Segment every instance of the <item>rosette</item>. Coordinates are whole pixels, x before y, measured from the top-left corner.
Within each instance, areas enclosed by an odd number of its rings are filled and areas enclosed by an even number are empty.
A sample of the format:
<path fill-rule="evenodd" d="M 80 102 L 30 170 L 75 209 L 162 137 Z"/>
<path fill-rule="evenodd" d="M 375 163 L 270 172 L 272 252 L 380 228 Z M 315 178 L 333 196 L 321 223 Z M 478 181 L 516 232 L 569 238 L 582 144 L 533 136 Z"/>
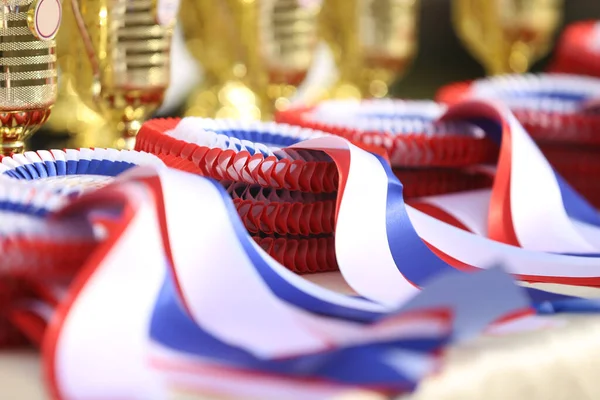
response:
<path fill-rule="evenodd" d="M 262 232 L 267 234 L 290 235 L 309 235 L 330 234 L 334 231 L 335 193 L 321 194 L 316 194 L 255 186 L 251 186 L 241 183 L 232 183 L 227 186 L 227 190 L 230 194 L 241 218 L 250 233 Z"/>
<path fill-rule="evenodd" d="M 215 120 L 189 117 L 181 120 L 172 119 L 151 121 L 143 125 L 137 140 L 136 150 L 152 153 L 167 161 L 170 156 L 192 162 L 197 167 L 199 174 L 222 181 L 231 181 L 270 187 L 277 189 L 296 190 L 315 193 L 336 191 L 337 178 L 335 167 L 327 157 L 323 158 L 317 153 L 311 154 L 291 149 L 282 152 L 281 147 L 288 147 L 307 139 L 321 137 L 325 134 L 320 132 L 272 123 L 247 122 L 234 120 Z"/>
<path fill-rule="evenodd" d="M 469 166 L 493 160 L 494 146 L 486 139 L 483 131 L 476 125 L 466 122 L 435 123 L 446 109 L 442 106 L 430 101 L 367 100 L 361 101 L 345 100 L 326 101 L 310 108 L 292 108 L 278 114 L 277 121 L 331 133 L 341 136 L 360 146 L 381 148 L 388 153 L 392 167 L 454 167 Z"/>
<path fill-rule="evenodd" d="M 496 99 L 508 105 L 517 118 L 537 143 L 552 165 L 579 191 L 595 205 L 600 205 L 600 184 L 596 184 L 595 173 L 600 167 L 600 162 L 596 156 L 600 145 L 600 117 L 597 112 L 597 100 L 600 96 L 600 80 L 589 77 L 561 74 L 499 76 L 469 83 L 463 82 L 447 85 L 438 92 L 437 99 L 448 104 L 453 104 L 468 98 Z"/>
<path fill-rule="evenodd" d="M 186 118 L 181 120 L 156 120 L 145 123 L 138 135 L 136 149 L 153 153 L 171 167 L 213 178 L 221 182 L 230 192 L 237 210 L 245 225 L 256 241 L 269 254 L 294 272 L 309 273 L 337 270 L 333 236 L 333 223 L 338 176 L 335 164 L 324 154 L 291 147 L 306 140 L 327 136 L 320 132 L 281 124 L 195 118 Z"/>
<path fill-rule="evenodd" d="M 58 221 L 52 218 L 52 214 L 67 203 L 67 198 L 47 188 L 6 179 L 0 179 L 0 252 L 1 256 L 0 277 L 0 346 L 21 343 L 15 333 L 14 324 L 34 340 L 41 338 L 35 336 L 31 321 L 35 319 L 35 313 L 31 313 L 31 307 L 44 307 L 39 300 L 41 287 L 62 284 L 73 276 L 97 245 L 97 238 L 87 222 L 74 220 Z"/>
<path fill-rule="evenodd" d="M 594 100 L 600 96 L 600 80 L 595 78 L 564 74 L 526 74 L 522 75 L 510 75 L 483 79 L 472 82 L 461 82 L 448 85 L 440 89 L 435 97 L 438 101 L 448 104 L 454 104 L 462 100 L 475 98 L 501 101 L 508 106 L 531 136 L 537 141 L 549 141 L 576 144 L 600 144 L 600 136 L 596 134 L 600 124 L 600 119 L 595 112 Z"/>
<path fill-rule="evenodd" d="M 277 115 L 277 121 L 320 130 L 344 137 L 360 147 L 370 151 L 375 150 L 387 155 L 395 173 L 404 184 L 404 197 L 409 198 L 479 188 L 489 186 L 490 182 L 489 177 L 476 168 L 478 164 L 492 161 L 497 151 L 479 127 L 468 122 L 442 122 L 438 120 L 445 110 L 444 106 L 428 101 L 374 100 L 357 101 L 351 100 L 337 100 L 324 102 L 312 107 L 292 108 Z"/>
<path fill-rule="evenodd" d="M 598 21 L 579 21 L 568 25 L 563 31 L 557 43 L 554 57 L 548 69 L 551 72 L 555 72 L 600 77 L 600 25 Z"/>
<path fill-rule="evenodd" d="M 84 190 L 99 188 L 107 184 L 115 177 L 127 170 L 138 165 L 163 165 L 161 161 L 151 154 L 127 150 L 103 149 L 78 149 L 29 151 L 22 154 L 16 154 L 12 156 L 0 158 L 0 175 L 20 180 L 35 181 L 47 187 L 51 186 L 64 193 L 77 192 Z"/>
<path fill-rule="evenodd" d="M 553 170 L 507 107 L 477 100 L 450 107 L 440 118 L 440 123 L 474 123 L 490 138 L 500 142 L 500 154 L 491 192 L 462 192 L 463 200 L 452 202 L 449 197 L 421 200 L 461 221 L 461 228 L 404 203 L 403 188 L 385 158 L 363 150 L 337 135 L 319 135 L 276 150 L 274 145 L 264 152 L 302 155 L 304 162 L 328 162 L 336 169 L 334 191 L 296 191 L 255 181 L 206 179 L 191 156 L 197 145 L 175 143 L 191 153 L 157 153 L 176 169 L 142 165 L 122 172 L 113 184 L 75 196 L 48 194 L 64 200 L 40 202 L 45 206 L 56 205 L 47 213 L 25 215 L 58 226 L 70 225 L 66 232 L 94 242 L 67 290 L 44 300 L 46 308 L 20 303 L 21 307 L 39 315 L 37 326 L 21 316 L 19 325 L 33 335 L 44 333 L 44 365 L 53 398 L 167 398 L 173 389 L 193 391 L 220 388 L 264 398 L 322 398 L 353 387 L 376 387 L 388 394 L 409 390 L 437 366 L 443 345 L 503 326 L 503 320 L 525 325 L 532 306 L 543 312 L 598 310 L 598 303 L 516 286 L 510 276 L 493 266 L 500 264 L 522 281 L 600 285 L 598 256 L 600 217 Z M 261 240 L 279 240 L 313 240 L 330 234 L 339 272 L 298 276 L 264 251 Z M 0 180 L 1 189 L 48 190 L 41 180 L 25 182 L 6 176 Z M 279 393 L 253 392 L 255 381 L 277 383 L 268 387 Z M 345 286 L 342 291 L 325 286 L 323 275 Z M 293 261 L 310 272 L 312 267 L 304 259 Z M 333 216 L 324 210 L 333 201 Z M 19 224 L 0 227 L 9 231 Z M 274 202 L 279 206 L 265 211 Z"/>

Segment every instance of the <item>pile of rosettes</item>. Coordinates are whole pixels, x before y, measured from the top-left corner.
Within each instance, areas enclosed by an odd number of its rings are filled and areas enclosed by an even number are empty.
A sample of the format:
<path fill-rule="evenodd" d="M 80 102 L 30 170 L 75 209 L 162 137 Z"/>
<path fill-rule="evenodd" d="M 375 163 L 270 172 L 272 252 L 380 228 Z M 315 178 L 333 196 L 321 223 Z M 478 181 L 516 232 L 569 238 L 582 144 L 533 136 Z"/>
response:
<path fill-rule="evenodd" d="M 274 123 L 194 118 L 150 120 L 139 131 L 135 150 L 75 149 L 30 152 L 0 159 L 0 347 L 31 343 L 41 348 L 47 388 L 55 399 L 116 398 L 169 398 L 176 394 L 206 393 L 267 399 L 324 399 L 364 387 L 388 396 L 411 391 L 421 380 L 439 370 L 447 347 L 477 336 L 546 328 L 542 314 L 600 311 L 600 302 L 521 286 L 518 282 L 600 286 L 600 206 L 598 117 L 600 84 L 595 78 L 557 73 L 503 77 L 453 84 L 439 91 L 438 102 L 398 100 L 328 101 L 309 107 L 299 105 L 279 114 Z"/>
<path fill-rule="evenodd" d="M 597 302 L 517 286 L 513 277 L 526 281 L 598 285 L 600 276 L 597 260 L 600 219 L 590 205 L 557 176 L 508 108 L 484 101 L 461 102 L 449 108 L 431 102 L 373 101 L 361 102 L 325 102 L 313 108 L 291 109 L 279 117 L 288 124 L 186 118 L 148 121 L 139 132 L 136 151 L 93 149 L 37 151 L 0 160 L 0 217 L 0 247 L 3 257 L 0 330 L 3 346 L 19 344 L 25 339 L 41 347 L 49 390 L 58 399 L 86 398 L 91 393 L 104 398 L 168 397 L 174 392 L 224 392 L 229 395 L 252 394 L 264 398 L 323 398 L 358 388 L 367 388 L 389 394 L 411 391 L 420 380 L 437 370 L 446 346 L 482 334 L 541 328 L 537 314 L 598 310 Z"/>

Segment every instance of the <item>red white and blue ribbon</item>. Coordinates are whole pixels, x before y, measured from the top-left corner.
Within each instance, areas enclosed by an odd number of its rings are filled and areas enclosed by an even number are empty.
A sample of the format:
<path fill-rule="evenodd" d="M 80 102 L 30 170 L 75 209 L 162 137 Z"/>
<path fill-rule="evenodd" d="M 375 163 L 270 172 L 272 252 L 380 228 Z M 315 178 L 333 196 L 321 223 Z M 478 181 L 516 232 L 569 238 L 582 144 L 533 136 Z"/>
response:
<path fill-rule="evenodd" d="M 450 104 L 469 98 L 478 98 L 495 99 L 509 106 L 516 117 L 539 146 L 546 158 L 557 171 L 596 207 L 600 206 L 600 186 L 595 178 L 600 168 L 600 163 L 597 157 L 599 141 L 600 117 L 597 112 L 600 95 L 600 80 L 596 78 L 562 74 L 541 74 L 537 75 L 511 75 L 484 79 L 473 82 L 462 82 L 451 84 L 441 89 L 437 95 L 438 100 Z"/>
<path fill-rule="evenodd" d="M 231 370 L 239 383 L 251 381 L 249 370 L 261 377 L 285 377 L 304 382 L 314 398 L 349 387 L 369 387 L 394 392 L 410 389 L 436 366 L 436 357 L 444 344 L 480 333 L 501 318 L 529 310 L 532 304 L 545 311 L 596 309 L 598 304 L 533 290 L 525 291 L 494 266 L 501 265 L 508 271 L 529 280 L 596 284 L 600 276 L 597 257 L 593 253 L 598 223 L 596 212 L 557 176 L 507 107 L 477 100 L 452 107 L 440 118 L 477 124 L 488 136 L 501 141 L 501 152 L 492 193 L 488 202 L 488 231 L 493 225 L 497 231 L 488 237 L 457 228 L 403 203 L 402 185 L 384 158 L 367 152 L 339 137 L 326 135 L 295 143 L 291 151 L 334 163 L 339 177 L 335 216 L 335 251 L 341 279 L 354 290 L 352 296 L 329 290 L 287 270 L 251 239 L 227 190 L 220 183 L 194 174 L 158 167 L 132 167 L 102 189 L 87 192 L 51 214 L 54 221 L 86 220 L 99 241 L 50 319 L 44 342 L 45 369 L 55 399 L 106 398 L 163 398 L 168 390 L 211 386 L 204 378 Z M 486 206 L 484 195 L 471 200 L 473 210 Z"/>
<path fill-rule="evenodd" d="M 390 391 L 408 390 L 425 374 L 433 370 L 438 350 L 453 337 L 464 337 L 477 333 L 499 318 L 529 308 L 529 299 L 507 276 L 497 269 L 476 275 L 453 274 L 430 281 L 431 288 L 401 305 L 384 307 L 364 299 L 332 292 L 292 274 L 265 254 L 248 236 L 227 193 L 218 183 L 182 172 L 139 168 L 123 175 L 112 185 L 84 196 L 62 212 L 64 218 L 91 208 L 99 212 L 108 198 L 113 209 L 118 198 L 123 211 L 118 220 L 94 220 L 109 233 L 106 240 L 83 268 L 65 301 L 58 309 L 47 334 L 44 352 L 48 374 L 56 398 L 80 399 L 91 393 L 105 397 L 147 398 L 183 381 L 189 387 L 204 379 L 194 371 L 218 371 L 223 368 L 237 371 L 238 379 L 250 370 L 259 376 L 285 376 L 320 383 L 319 392 L 358 386 Z M 93 343 L 112 343 L 110 352 Z M 372 320 L 368 323 L 352 321 L 361 315 Z M 332 313 L 342 317 L 342 310 L 352 318 L 331 318 Z M 188 226 L 203 227 L 190 235 Z"/>
<path fill-rule="evenodd" d="M 600 126 L 600 119 L 596 112 L 600 95 L 600 79 L 583 76 L 564 74 L 527 74 L 523 75 L 509 75 L 478 80 L 471 82 L 460 82 L 447 85 L 438 91 L 435 99 L 449 105 L 467 99 L 485 99 L 500 100 L 510 108 L 534 139 L 546 142 L 553 141 L 564 143 L 582 144 L 599 143 L 596 132 Z"/>
<path fill-rule="evenodd" d="M 385 161 L 371 154 L 362 152 L 342 141 L 341 147 L 326 147 L 322 149 L 336 164 L 340 175 L 336 221 L 336 256 L 340 270 L 347 283 L 362 296 L 384 304 L 393 304 L 410 295 L 430 277 L 450 268 L 480 268 L 498 261 L 505 263 L 511 272 L 527 280 L 544 282 L 581 283 L 595 284 L 598 280 L 594 257 L 571 254 L 596 254 L 598 219 L 597 212 L 553 170 L 514 116 L 505 106 L 482 102 L 471 102 L 452 107 L 441 119 L 446 122 L 477 124 L 488 137 L 502 143 L 493 189 L 488 195 L 478 195 L 469 197 L 469 211 L 479 218 L 479 233 L 487 231 L 486 237 L 458 231 L 409 207 L 404 207 L 401 186 L 391 173 Z M 312 150 L 315 143 L 330 143 L 333 137 L 322 137 L 310 141 Z M 194 163 L 193 149 L 187 153 L 178 150 L 182 158 Z M 419 266 L 406 265 L 401 260 L 419 260 Z M 292 150 L 303 149 L 308 140 L 293 145 Z M 361 265 L 376 263 L 367 271 Z M 189 148 L 185 141 L 177 148 Z M 381 277 L 381 281 L 372 278 L 370 274 Z M 378 254 L 377 262 L 372 258 L 372 254 Z M 350 168 L 355 168 L 356 173 L 350 173 Z"/>
<path fill-rule="evenodd" d="M 445 106 L 431 101 L 412 101 L 380 99 L 363 101 L 347 100 L 333 100 L 324 102 L 311 107 L 293 107 L 276 115 L 278 121 L 335 134 L 341 136 L 366 149 L 381 148 L 388 154 L 392 167 L 462 167 L 489 161 L 494 152 L 483 131 L 475 125 L 465 121 L 454 121 L 440 122 L 439 118 L 445 111 Z"/>

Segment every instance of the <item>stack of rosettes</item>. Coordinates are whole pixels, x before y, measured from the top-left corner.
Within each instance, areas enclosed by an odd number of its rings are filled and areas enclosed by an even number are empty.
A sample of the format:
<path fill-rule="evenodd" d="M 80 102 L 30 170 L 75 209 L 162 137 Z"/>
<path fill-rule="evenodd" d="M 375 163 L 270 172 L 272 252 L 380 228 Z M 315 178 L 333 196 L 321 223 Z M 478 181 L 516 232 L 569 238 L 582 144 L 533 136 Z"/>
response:
<path fill-rule="evenodd" d="M 336 194 L 338 182 L 338 173 L 335 164 L 323 153 L 303 151 L 290 146 L 305 140 L 325 136 L 321 132 L 274 123 L 247 122 L 230 120 L 214 120 L 197 118 L 151 120 L 144 125 L 138 134 L 136 149 L 155 154 L 169 166 L 218 180 L 228 191 L 246 228 L 258 244 L 270 255 L 291 270 L 302 274 L 337 270 L 333 237 Z"/>
<path fill-rule="evenodd" d="M 345 100 L 324 101 L 314 107 L 294 107 L 278 114 L 277 119 L 280 122 L 326 132 L 344 137 L 356 145 L 369 151 L 384 152 L 388 157 L 395 174 L 403 184 L 404 188 L 403 194 L 405 198 L 410 198 L 449 193 L 490 186 L 491 182 L 489 176 L 478 167 L 493 160 L 497 150 L 493 143 L 487 139 L 481 129 L 468 123 L 449 123 L 437 121 L 446 109 L 442 106 L 430 101 L 372 100 L 361 101 Z"/>
<path fill-rule="evenodd" d="M 600 80 L 596 78 L 564 74 L 512 75 L 451 84 L 441 89 L 437 95 L 437 100 L 450 105 L 469 98 L 495 99 L 507 105 L 538 145 L 550 163 L 574 188 L 596 206 L 600 206 L 600 183 L 596 178 L 600 172 L 600 160 L 597 156 L 600 149 L 600 116 L 597 112 L 600 108 Z"/>

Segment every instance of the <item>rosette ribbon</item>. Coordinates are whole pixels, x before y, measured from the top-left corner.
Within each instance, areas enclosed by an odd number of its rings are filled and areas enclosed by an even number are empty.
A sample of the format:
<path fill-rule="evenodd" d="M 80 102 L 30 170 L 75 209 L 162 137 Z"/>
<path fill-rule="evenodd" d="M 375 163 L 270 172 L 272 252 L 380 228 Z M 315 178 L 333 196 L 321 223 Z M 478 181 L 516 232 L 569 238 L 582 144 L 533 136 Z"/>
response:
<path fill-rule="evenodd" d="M 496 99 L 509 106 L 517 118 L 536 142 L 555 169 L 595 206 L 600 205 L 600 186 L 595 178 L 600 169 L 597 155 L 600 144 L 600 137 L 597 133 L 600 128 L 600 119 L 597 112 L 600 93 L 600 80 L 590 77 L 561 74 L 541 74 L 537 75 L 512 75 L 479 80 L 474 82 L 461 82 L 449 85 L 441 89 L 437 96 L 438 100 L 451 105 L 465 99 Z"/>
<path fill-rule="evenodd" d="M 335 252 L 340 271 L 345 281 L 360 295 L 383 304 L 394 304 L 411 295 L 431 277 L 448 270 L 478 268 L 500 262 L 514 274 L 527 281 L 583 284 L 596 285 L 599 277 L 595 258 L 597 242 L 598 215 L 594 209 L 555 172 L 508 108 L 491 102 L 474 101 L 452 106 L 440 119 L 446 123 L 473 124 L 501 146 L 492 191 L 468 192 L 455 208 L 464 207 L 471 232 L 457 229 L 404 204 L 401 185 L 391 172 L 389 165 L 383 158 L 360 150 L 344 141 L 335 141 L 334 136 L 319 137 L 309 141 L 301 141 L 290 147 L 292 151 L 304 150 L 309 142 L 311 150 L 322 150 L 336 166 L 339 174 L 337 205 L 335 217 Z M 167 133 L 154 129 L 140 132 L 141 149 L 166 155 L 200 168 L 207 166 L 224 171 L 237 168 L 235 158 L 229 157 L 225 163 L 207 162 L 203 156 L 208 150 L 190 141 L 173 138 L 177 121 L 171 121 Z M 264 156 L 258 155 L 257 164 L 264 163 Z M 419 260 L 417 266 L 402 260 Z M 243 180 L 243 169 L 236 169 L 239 177 Z M 154 145 L 161 142 L 169 145 Z M 362 265 L 373 265 L 367 269 Z"/>
<path fill-rule="evenodd" d="M 161 161 L 153 155 L 146 153 L 126 150 L 104 149 L 100 148 L 94 149 L 78 149 L 29 151 L 22 154 L 0 157 L 0 176 L 40 183 L 46 187 L 52 186 L 64 193 L 78 193 L 84 190 L 98 188 L 108 183 L 111 179 L 135 166 L 146 165 L 164 165 Z"/>
<path fill-rule="evenodd" d="M 92 224 L 106 233 L 106 238 L 91 255 L 50 321 L 44 344 L 45 366 L 54 397 L 64 399 L 86 398 L 90 393 L 103 398 L 165 398 L 169 390 L 209 390 L 227 384 L 227 391 L 241 390 L 247 395 L 254 380 L 271 384 L 260 393 L 261 398 L 277 398 L 285 393 L 287 398 L 318 398 L 355 387 L 367 387 L 392 393 L 411 389 L 418 380 L 434 369 L 442 347 L 454 337 L 463 338 L 480 332 L 498 319 L 527 311 L 531 305 L 526 295 L 507 275 L 497 269 L 478 274 L 451 274 L 433 279 L 425 291 L 391 308 L 362 298 L 327 290 L 289 271 L 269 257 L 248 235 L 226 191 L 216 182 L 180 171 L 139 167 L 124 174 L 108 187 L 85 194 L 55 215 L 59 219 L 93 212 Z"/>
<path fill-rule="evenodd" d="M 74 275 L 98 243 L 98 239 L 89 225 L 84 221 L 55 221 L 48 216 L 68 203 L 68 199 L 47 188 L 35 187 L 25 183 L 0 179 L 0 347 L 23 343 L 22 337 L 15 329 L 15 325 L 32 340 L 39 341 L 44 330 L 44 322 L 39 320 L 38 315 L 46 312 L 51 308 L 38 298 L 63 289 L 63 285 Z M 56 304 L 53 296 L 46 296 L 46 302 Z"/>
<path fill-rule="evenodd" d="M 490 205 L 510 218 L 499 227 L 510 233 L 512 228 L 522 248 L 455 227 L 403 203 L 402 186 L 384 158 L 358 148 L 342 138 L 324 135 L 295 143 L 290 151 L 332 166 L 336 174 L 335 253 L 342 281 L 354 292 L 350 295 L 330 290 L 291 272 L 269 256 L 249 235 L 226 188 L 217 181 L 160 166 L 131 168 L 101 189 L 86 192 L 51 214 L 55 221 L 87 221 L 98 242 L 56 307 L 45 334 L 43 349 L 45 368 L 54 397 L 61 399 L 106 398 L 164 398 L 170 390 L 209 390 L 226 383 L 219 379 L 225 374 L 236 380 L 227 390 L 269 379 L 275 391 L 285 383 L 303 391 L 284 392 L 295 398 L 316 398 L 351 387 L 369 387 L 386 392 L 406 391 L 436 366 L 435 361 L 444 344 L 477 334 L 506 317 L 522 314 L 533 306 L 572 303 L 579 300 L 540 291 L 519 289 L 502 271 L 489 268 L 500 263 L 510 272 L 533 281 L 570 281 L 593 284 L 600 276 L 595 255 L 552 254 L 547 247 L 559 242 L 570 253 L 587 251 L 597 225 L 590 207 L 555 174 L 508 109 L 490 103 L 473 102 L 450 108 L 443 119 L 470 121 L 503 143 Z M 206 157 L 193 157 L 199 148 L 175 141 L 186 153 L 161 155 L 164 162 L 199 174 Z M 512 209 L 525 188 L 531 197 L 547 195 L 546 204 Z M 527 228 L 520 218 L 524 211 L 532 223 L 545 223 Z M 520 176 L 523 161 L 535 175 Z M 482 196 L 472 202 L 474 210 L 483 205 Z M 530 244 L 536 226 L 540 242 Z M 282 394 L 262 394 L 261 398 L 281 398 Z M 269 155 L 261 154 L 256 160 L 261 166 Z M 557 212 L 559 203 L 564 214 L 544 214 Z"/>
<path fill-rule="evenodd" d="M 310 107 L 298 106 L 279 113 L 276 118 L 280 122 L 326 132 L 346 138 L 356 145 L 369 151 L 375 151 L 388 156 L 395 175 L 403 182 L 405 198 L 454 192 L 491 186 L 489 177 L 478 170 L 478 164 L 493 161 L 496 151 L 495 147 L 478 127 L 467 122 L 440 122 L 439 118 L 445 112 L 445 107 L 432 101 L 412 101 L 380 99 L 363 101 L 347 100 L 338 100 L 326 101 Z"/>

